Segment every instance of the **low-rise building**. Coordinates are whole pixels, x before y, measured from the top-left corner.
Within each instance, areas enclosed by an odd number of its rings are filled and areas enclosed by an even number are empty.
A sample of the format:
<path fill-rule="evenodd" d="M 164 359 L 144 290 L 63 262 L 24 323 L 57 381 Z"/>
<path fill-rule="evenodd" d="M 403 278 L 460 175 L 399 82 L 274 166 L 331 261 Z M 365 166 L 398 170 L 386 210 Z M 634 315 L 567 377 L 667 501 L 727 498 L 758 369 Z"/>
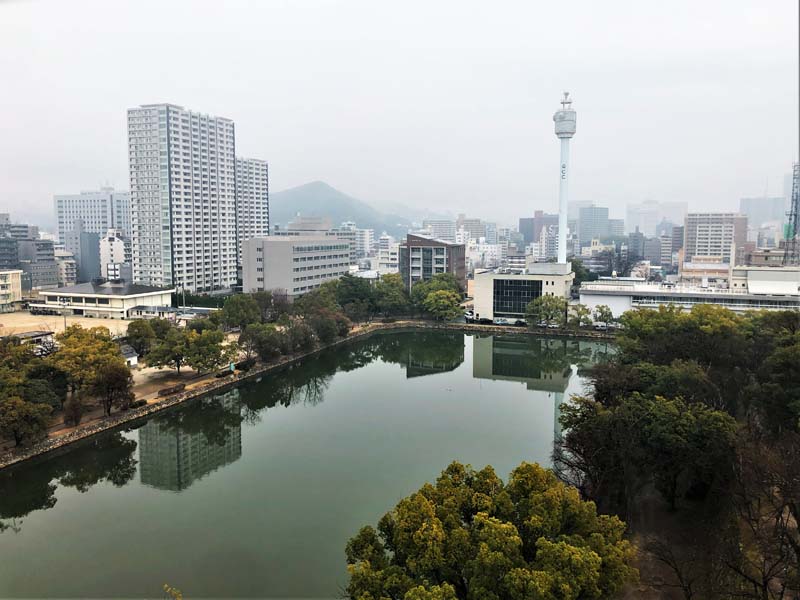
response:
<path fill-rule="evenodd" d="M 492 320 L 499 318 L 514 320 L 523 320 L 526 308 L 530 302 L 543 295 L 548 295 L 568 298 L 574 276 L 569 264 L 564 265 L 556 263 L 531 263 L 525 271 L 501 269 L 475 273 L 472 289 L 475 318 L 479 320 Z"/>
<path fill-rule="evenodd" d="M 663 305 L 676 305 L 688 310 L 696 304 L 716 304 L 737 312 L 762 309 L 771 310 L 800 310 L 800 267 L 733 267 L 728 277 L 729 285 L 721 286 L 706 286 L 682 283 L 677 284 L 648 282 L 641 278 L 603 277 L 593 282 L 584 282 L 580 289 L 580 302 L 592 309 L 599 305 L 608 305 L 616 318 L 628 310 L 639 308 L 656 308 Z"/>
<path fill-rule="evenodd" d="M 349 242 L 329 236 L 271 236 L 244 241 L 242 263 L 243 291 L 248 292 L 274 290 L 285 290 L 290 300 L 319 287 L 322 283 L 338 279 L 349 272 L 351 249 Z"/>
<path fill-rule="evenodd" d="M 0 270 L 0 312 L 11 312 L 16 310 L 22 299 L 22 279 L 23 271 L 18 269 L 11 270 Z"/>
<path fill-rule="evenodd" d="M 57 289 L 40 291 L 40 300 L 29 305 L 32 312 L 51 314 L 61 314 L 102 318 L 127 319 L 136 317 L 131 313 L 134 308 L 142 306 L 152 306 L 169 307 L 175 288 L 164 288 L 124 282 L 112 282 L 98 283 L 90 282 Z"/>
<path fill-rule="evenodd" d="M 466 289 L 466 263 L 465 246 L 461 244 L 454 244 L 446 241 L 408 234 L 406 239 L 399 247 L 399 271 L 407 288 L 411 288 L 417 282 L 430 280 L 434 275 L 442 273 L 452 273 L 460 285 L 462 290 Z"/>

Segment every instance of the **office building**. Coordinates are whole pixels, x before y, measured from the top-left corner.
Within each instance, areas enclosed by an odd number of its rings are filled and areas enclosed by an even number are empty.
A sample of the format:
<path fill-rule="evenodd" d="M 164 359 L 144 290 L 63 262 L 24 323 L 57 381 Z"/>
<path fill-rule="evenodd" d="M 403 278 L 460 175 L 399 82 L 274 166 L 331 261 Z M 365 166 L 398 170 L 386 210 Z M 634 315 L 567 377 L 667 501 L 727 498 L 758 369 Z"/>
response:
<path fill-rule="evenodd" d="M 533 218 L 523 218 L 519 219 L 519 230 L 523 237 L 525 246 L 539 241 L 542 230 L 552 226 L 558 227 L 558 214 L 551 214 L 545 213 L 540 210 L 536 210 Z"/>
<path fill-rule="evenodd" d="M 284 290 L 291 300 L 318 287 L 323 283 L 338 279 L 349 271 L 350 259 L 350 242 L 330 236 L 291 235 L 287 236 L 271 236 L 244 241 L 242 263 L 243 291 L 248 292 L 272 290 Z"/>
<path fill-rule="evenodd" d="M 416 282 L 429 280 L 435 275 L 441 273 L 450 273 L 454 275 L 462 290 L 466 290 L 466 258 L 464 245 L 408 234 L 405 241 L 399 245 L 399 271 L 407 288 L 411 288 Z"/>
<path fill-rule="evenodd" d="M 100 241 L 100 237 L 97 233 L 86 231 L 82 220 L 78 219 L 73 223 L 73 229 L 65 232 L 64 243 L 65 250 L 73 255 L 77 268 L 77 279 L 78 283 L 88 282 L 101 277 Z"/>
<path fill-rule="evenodd" d="M 8 238 L 16 240 L 39 239 L 39 230 L 38 226 L 11 222 L 9 213 L 0 213 L 0 238 Z"/>
<path fill-rule="evenodd" d="M 85 232 L 103 235 L 109 228 L 122 229 L 129 236 L 131 227 L 130 214 L 130 194 L 126 192 L 115 191 L 113 187 L 104 187 L 96 191 L 83 191 L 78 194 L 72 194 L 54 195 L 54 201 L 58 240 L 65 244 L 67 232 L 73 230 L 75 220 L 82 220 Z"/>
<path fill-rule="evenodd" d="M 643 259 L 650 262 L 651 265 L 657 266 L 661 266 L 662 250 L 662 246 L 661 239 L 657 237 L 649 237 L 644 239 Z"/>
<path fill-rule="evenodd" d="M 269 186 L 268 163 L 263 160 L 237 157 L 235 181 L 237 241 L 237 252 L 240 260 L 242 249 L 242 245 L 245 240 L 257 237 L 265 237 L 269 235 Z"/>
<path fill-rule="evenodd" d="M 473 290 L 475 318 L 481 320 L 493 320 L 497 318 L 505 318 L 513 321 L 524 319 L 525 309 L 530 302 L 543 295 L 549 295 L 568 298 L 574 274 L 570 272 L 564 274 L 557 263 L 544 263 L 536 265 L 536 272 L 525 271 L 513 273 L 511 269 L 500 269 L 475 273 L 474 277 Z"/>
<path fill-rule="evenodd" d="M 747 238 L 747 216 L 736 213 L 689 213 L 685 219 L 684 244 L 684 260 L 690 262 L 706 262 L 709 258 L 726 262 L 731 259 L 732 247 L 739 248 L 744 246 Z"/>
<path fill-rule="evenodd" d="M 609 235 L 612 237 L 621 237 L 625 236 L 625 223 L 624 219 L 608 219 Z"/>
<path fill-rule="evenodd" d="M 425 219 L 422 224 L 423 228 L 429 230 L 432 237 L 438 239 L 455 243 L 456 228 L 456 224 L 453 220 L 437 219 Z"/>
<path fill-rule="evenodd" d="M 359 236 L 358 230 L 353 222 L 344 222 L 338 227 L 333 227 L 329 219 L 322 217 L 304 217 L 298 216 L 289 223 L 285 229 L 275 229 L 273 237 L 282 236 L 294 236 L 331 237 L 348 243 L 350 250 L 349 264 L 357 264 L 359 257 L 357 253 L 357 240 Z"/>
<path fill-rule="evenodd" d="M 193 293 L 230 289 L 237 282 L 237 256 L 234 122 L 229 119 L 193 112 L 172 104 L 151 104 L 128 110 L 128 139 L 130 182 L 133 280 L 141 284 L 159 287 L 177 287 Z"/>
<path fill-rule="evenodd" d="M 9 237 L 4 237 L 0 234 L 0 270 L 18 269 L 19 265 L 18 246 L 18 241 Z"/>
<path fill-rule="evenodd" d="M 49 240 L 27 239 L 17 241 L 19 261 L 20 267 L 23 271 L 22 285 L 24 290 L 42 290 L 56 288 L 58 284 L 58 266 L 55 259 L 53 242 Z"/>
<path fill-rule="evenodd" d="M 468 233 L 471 239 L 478 240 L 486 237 L 486 231 L 485 224 L 480 219 L 468 218 L 463 214 L 459 214 L 456 223 L 456 230 L 462 229 Z"/>
<path fill-rule="evenodd" d="M 573 221 L 577 222 L 579 219 L 580 209 L 594 206 L 594 203 L 591 201 L 568 201 L 568 221 Z"/>
<path fill-rule="evenodd" d="M 485 236 L 485 242 L 488 244 L 498 244 L 498 235 L 497 224 L 493 222 L 484 222 Z"/>
<path fill-rule="evenodd" d="M 657 235 L 656 228 L 661 221 L 665 220 L 673 223 L 682 223 L 687 213 L 687 202 L 658 202 L 649 200 L 641 203 L 628 205 L 625 222 L 628 232 L 632 232 L 637 229 L 647 237 Z"/>
<path fill-rule="evenodd" d="M 18 269 L 11 269 L 7 270 L 0 270 L 0 313 L 5 312 L 11 312 L 15 310 L 22 299 L 22 279 L 23 271 Z"/>
<path fill-rule="evenodd" d="M 595 206 L 580 207 L 579 213 L 578 226 L 578 235 L 581 246 L 590 244 L 593 239 L 603 239 L 609 237 L 609 229 L 608 208 Z"/>

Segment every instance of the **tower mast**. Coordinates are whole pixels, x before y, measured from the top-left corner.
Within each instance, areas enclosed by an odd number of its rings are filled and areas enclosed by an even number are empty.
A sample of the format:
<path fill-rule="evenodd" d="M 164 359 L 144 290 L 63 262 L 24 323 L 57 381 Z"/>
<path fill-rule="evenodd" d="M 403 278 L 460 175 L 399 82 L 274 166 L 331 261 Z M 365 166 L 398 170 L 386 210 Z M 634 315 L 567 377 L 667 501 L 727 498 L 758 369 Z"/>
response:
<path fill-rule="evenodd" d="M 561 102 L 562 108 L 554 114 L 555 132 L 561 143 L 559 202 L 558 239 L 558 254 L 557 263 L 566 264 L 567 252 L 567 231 L 568 199 L 569 169 L 569 143 L 576 131 L 576 111 L 571 108 L 572 101 L 569 97 L 569 92 L 565 92 Z"/>
<path fill-rule="evenodd" d="M 800 265 L 800 163 L 793 163 L 791 200 L 790 209 L 787 214 L 788 220 L 784 228 L 784 248 L 783 265 L 788 266 L 795 266 Z"/>

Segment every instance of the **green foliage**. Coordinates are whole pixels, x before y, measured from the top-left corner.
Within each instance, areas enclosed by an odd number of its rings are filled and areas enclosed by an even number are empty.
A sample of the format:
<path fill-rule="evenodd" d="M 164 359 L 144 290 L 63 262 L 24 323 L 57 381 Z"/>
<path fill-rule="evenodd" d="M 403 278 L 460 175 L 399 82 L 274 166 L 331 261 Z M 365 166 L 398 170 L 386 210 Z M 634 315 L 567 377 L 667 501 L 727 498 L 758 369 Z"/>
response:
<path fill-rule="evenodd" d="M 524 463 L 512 472 L 508 485 L 503 483 L 489 466 L 477 472 L 454 461 L 433 485 L 428 484 L 402 501 L 379 521 L 378 530 L 366 526 L 347 544 L 346 552 L 350 580 L 346 593 L 353 600 L 391 598 L 414 600 L 494 599 L 498 600 L 610 598 L 637 575 L 631 564 L 635 551 L 623 537 L 625 526 L 619 519 L 597 514 L 593 503 L 581 501 L 577 491 L 559 482 L 553 474 L 535 464 Z"/>
<path fill-rule="evenodd" d="M 423 306 L 426 312 L 430 313 L 436 320 L 448 321 L 457 318 L 461 313 L 461 309 L 460 304 L 461 298 L 459 294 L 455 292 L 447 290 L 437 290 L 429 293 L 423 302 Z"/>
<path fill-rule="evenodd" d="M 256 302 L 259 308 L 261 315 L 261 321 L 265 323 L 277 321 L 282 315 L 291 313 L 291 305 L 285 292 L 278 290 L 270 290 L 266 291 L 261 291 L 250 294 Z"/>
<path fill-rule="evenodd" d="M 424 302 L 428 295 L 432 292 L 441 290 L 455 292 L 460 298 L 463 291 L 461 289 L 458 281 L 452 273 L 440 273 L 435 275 L 429 281 L 420 281 L 413 285 L 410 292 L 410 298 L 413 305 L 419 309 L 424 308 Z"/>
<path fill-rule="evenodd" d="M 175 368 L 180 374 L 180 368 L 186 361 L 189 351 L 189 342 L 186 332 L 175 327 L 171 327 L 163 337 L 159 337 L 157 341 L 152 346 L 150 351 L 147 356 L 147 362 L 149 366 L 160 367 Z"/>
<path fill-rule="evenodd" d="M 108 329 L 104 327 L 96 327 L 85 329 L 78 325 L 72 325 L 56 336 L 59 346 L 58 351 L 49 358 L 55 366 L 65 373 L 70 386 L 74 392 L 84 387 L 95 377 L 98 366 L 104 364 L 107 360 L 119 357 L 119 348 L 112 340 Z"/>
<path fill-rule="evenodd" d="M 56 392 L 50 382 L 44 379 L 36 379 L 28 377 L 23 385 L 22 397 L 27 402 L 38 404 L 44 404 L 54 409 L 60 408 L 62 400 Z"/>
<path fill-rule="evenodd" d="M 567 308 L 567 301 L 564 297 L 549 295 L 542 295 L 530 302 L 526 307 L 525 318 L 529 327 L 536 327 L 540 322 L 546 325 L 557 324 L 563 325 Z"/>
<path fill-rule="evenodd" d="M 591 327 L 592 321 L 591 310 L 586 306 L 582 304 L 574 304 L 568 306 L 568 317 L 567 324 L 571 329 L 576 330 L 582 327 Z"/>
<path fill-rule="evenodd" d="M 236 294 L 227 298 L 222 309 L 222 320 L 225 325 L 229 327 L 236 327 L 242 330 L 249 324 L 260 322 L 262 311 L 257 301 L 250 294 Z"/>
<path fill-rule="evenodd" d="M 185 328 L 187 332 L 201 333 L 205 331 L 218 330 L 220 329 L 221 319 L 213 319 L 211 315 L 210 317 L 193 318 L 187 322 Z M 222 313 L 212 313 L 212 315 L 220 314 Z"/>
<path fill-rule="evenodd" d="M 585 281 L 593 281 L 598 279 L 598 275 L 589 271 L 580 259 L 572 258 L 570 261 L 573 274 L 574 272 L 573 286 L 578 286 Z"/>
<path fill-rule="evenodd" d="M 323 309 L 306 318 L 306 322 L 312 329 L 322 344 L 329 344 L 335 341 L 340 335 L 340 324 L 337 318 L 337 314 Z M 342 319 L 347 320 L 343 315 L 340 315 Z M 345 331 L 349 330 L 349 325 Z"/>
<path fill-rule="evenodd" d="M 112 407 L 117 407 L 126 410 L 135 397 L 132 390 L 133 382 L 133 377 L 129 368 L 121 357 L 111 359 L 106 359 L 97 369 L 94 377 L 88 387 L 88 392 L 100 400 L 106 416 L 110 415 Z"/>
<path fill-rule="evenodd" d="M 408 294 L 403 282 L 402 277 L 399 273 L 390 273 L 382 276 L 375 286 L 376 307 L 386 316 L 393 315 L 404 314 L 409 310 L 410 300 Z"/>
<path fill-rule="evenodd" d="M 308 324 L 298 321 L 292 321 L 290 325 L 285 328 L 282 338 L 282 352 L 286 354 L 291 354 L 301 352 L 308 352 L 314 350 L 317 344 L 317 339 L 313 330 Z"/>
<path fill-rule="evenodd" d="M 248 357 L 254 353 L 264 362 L 268 362 L 280 356 L 283 342 L 283 335 L 277 331 L 274 325 L 264 324 L 253 324 L 247 326 L 240 336 L 239 341 L 240 346 L 244 349 Z"/>
<path fill-rule="evenodd" d="M 205 330 L 200 333 L 190 332 L 186 333 L 187 343 L 187 352 L 184 360 L 190 367 L 199 373 L 209 372 L 228 364 L 235 356 L 236 346 L 225 346 L 225 335 L 220 330 Z"/>
<path fill-rule="evenodd" d="M 605 305 L 599 305 L 595 307 L 594 314 L 594 319 L 599 322 L 604 324 L 607 326 L 614 321 L 613 313 L 609 306 Z"/>
<path fill-rule="evenodd" d="M 45 437 L 48 418 L 53 408 L 45 404 L 26 402 L 22 398 L 15 396 L 0 398 L 0 437 L 12 438 L 17 446 L 25 442 L 33 442 Z"/>
<path fill-rule="evenodd" d="M 335 294 L 337 304 L 343 308 L 349 304 L 354 303 L 359 303 L 366 311 L 368 316 L 374 309 L 374 291 L 369 281 L 360 277 L 357 277 L 348 273 L 341 277 L 337 282 Z"/>
<path fill-rule="evenodd" d="M 127 330 L 127 340 L 129 345 L 141 356 L 146 356 L 151 344 L 156 337 L 155 332 L 149 320 L 138 319 L 129 323 Z"/>

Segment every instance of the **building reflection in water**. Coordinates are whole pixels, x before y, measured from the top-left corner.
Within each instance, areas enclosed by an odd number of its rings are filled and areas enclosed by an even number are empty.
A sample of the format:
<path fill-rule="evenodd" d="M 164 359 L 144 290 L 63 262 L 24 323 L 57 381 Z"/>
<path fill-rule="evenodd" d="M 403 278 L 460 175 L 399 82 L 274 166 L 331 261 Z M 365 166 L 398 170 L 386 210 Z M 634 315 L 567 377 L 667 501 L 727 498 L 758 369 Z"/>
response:
<path fill-rule="evenodd" d="M 464 356 L 465 336 L 460 332 L 422 331 L 403 332 L 394 336 L 380 336 L 376 338 L 379 342 L 376 355 L 384 361 L 399 364 L 405 367 L 406 377 L 411 378 L 453 371 L 464 362 Z"/>
<path fill-rule="evenodd" d="M 574 372 L 573 365 L 582 366 L 592 361 L 594 343 L 584 343 L 574 340 L 544 338 L 519 334 L 502 336 L 474 336 L 473 341 L 473 378 L 520 382 L 526 384 L 528 390 L 545 392 L 552 398 L 554 409 L 554 436 L 560 436 L 560 406 L 564 401 L 564 396 Z"/>
<path fill-rule="evenodd" d="M 239 389 L 234 389 L 226 393 L 199 400 L 197 404 L 171 414 L 149 420 L 139 431 L 139 462 L 141 483 L 155 488 L 172 491 L 184 490 L 208 474 L 239 459 L 242 455 Z"/>

